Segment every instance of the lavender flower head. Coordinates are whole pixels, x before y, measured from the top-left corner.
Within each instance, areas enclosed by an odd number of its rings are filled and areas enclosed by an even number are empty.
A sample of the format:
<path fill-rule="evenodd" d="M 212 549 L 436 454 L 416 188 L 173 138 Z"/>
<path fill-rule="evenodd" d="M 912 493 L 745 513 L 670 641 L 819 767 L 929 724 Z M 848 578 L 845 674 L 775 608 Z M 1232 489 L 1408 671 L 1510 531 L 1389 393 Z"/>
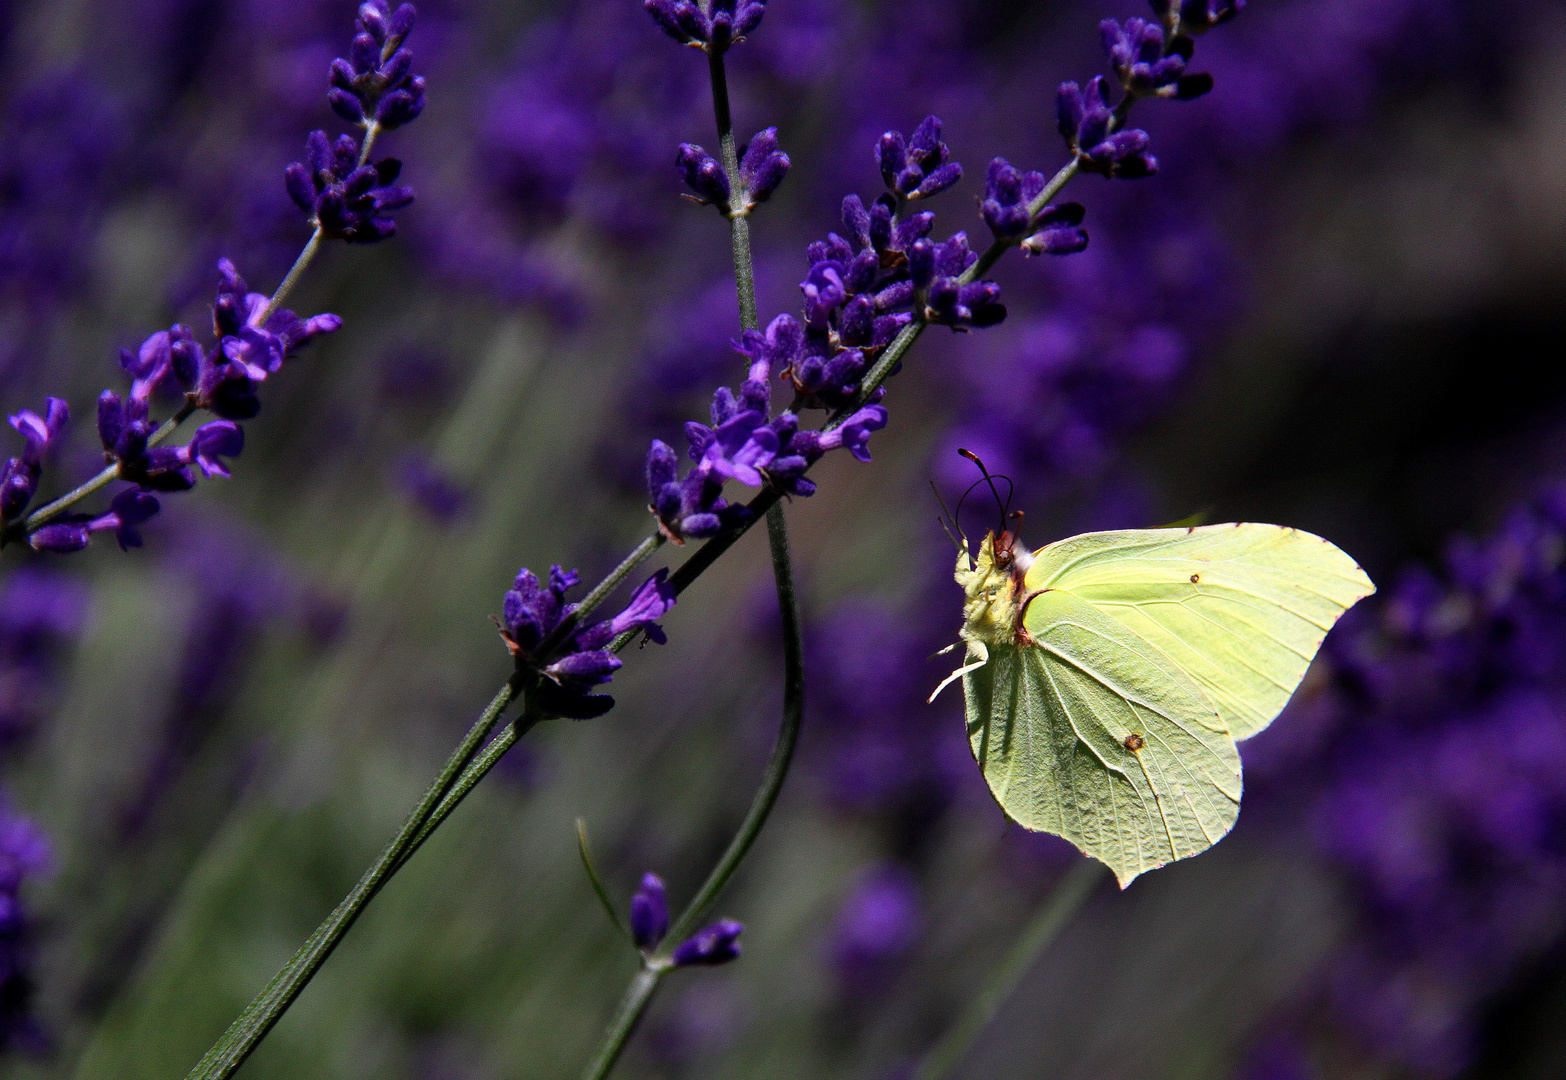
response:
<path fill-rule="evenodd" d="M 24 437 L 25 446 L 21 454 L 9 458 L 0 469 L 0 525 L 15 519 L 24 511 L 36 492 L 41 473 L 43 457 L 59 434 L 69 417 L 68 405 L 62 399 L 46 398 L 45 414 L 41 416 L 25 408 L 8 418 L 10 425 Z"/>
<path fill-rule="evenodd" d="M 504 599 L 502 636 L 519 666 L 529 666 L 539 673 L 536 702 L 545 714 L 575 719 L 590 719 L 605 714 L 614 704 L 612 696 L 589 693 L 593 688 L 607 682 L 623 663 L 606 647 L 620 635 L 640 631 L 661 645 L 666 639 L 657 621 L 675 604 L 676 596 L 663 569 L 639 585 L 625 609 L 615 616 L 574 632 L 562 648 L 564 655 L 553 661 L 537 652 L 563 620 L 575 613 L 576 605 L 565 601 L 565 594 L 581 581 L 576 571 L 565 571 L 557 565 L 551 568 L 547 585 L 523 567 Z"/>
<path fill-rule="evenodd" d="M 1205 74 L 1187 74 L 1185 68 L 1194 44 L 1188 38 L 1176 37 L 1166 51 L 1164 30 L 1157 24 L 1138 18 L 1130 18 L 1123 26 L 1114 19 L 1106 19 L 1100 25 L 1101 41 L 1124 91 L 1134 97 L 1152 96 L 1188 100 L 1209 92 L 1213 85 L 1212 76 Z"/>
<path fill-rule="evenodd" d="M 50 522 L 33 531 L 27 539 L 35 550 L 66 554 L 87 548 L 93 534 L 100 532 L 112 532 L 123 551 L 143 546 L 143 539 L 137 528 L 159 512 L 160 504 L 152 494 L 138 487 L 123 489 L 111 502 L 109 512 L 99 516 L 69 515 Z"/>
<path fill-rule="evenodd" d="M 1104 95 L 1105 78 L 1096 75 L 1085 88 L 1072 81 L 1062 83 L 1057 93 L 1058 128 L 1082 170 L 1113 178 L 1136 179 L 1150 176 L 1157 172 L 1157 161 L 1147 150 L 1150 143 L 1147 133 L 1137 128 L 1110 132 L 1115 123 L 1115 114 L 1107 104 Z"/>
<path fill-rule="evenodd" d="M 352 243 L 373 243 L 390 238 L 396 232 L 392 213 L 413 203 L 413 189 L 395 184 L 402 165 L 396 158 L 386 158 L 372 165 L 360 162 L 360 144 L 350 136 L 342 135 L 330 144 L 324 131 L 316 130 L 307 139 L 306 161 L 291 163 L 284 172 L 289 196 L 324 236 Z"/>
<path fill-rule="evenodd" d="M 731 919 L 724 919 L 701 930 L 677 947 L 672 957 L 674 966 L 681 967 L 698 965 L 715 966 L 734 960 L 740 955 L 741 949 L 739 938 L 743 931 L 743 924 Z"/>
<path fill-rule="evenodd" d="M 962 166 L 950 158 L 949 148 L 941 139 L 941 121 L 932 115 L 926 117 L 907 140 L 896 130 L 884 132 L 877 144 L 877 157 L 883 179 L 888 189 L 899 196 L 910 200 L 929 197 L 944 191 L 962 178 Z"/>
<path fill-rule="evenodd" d="M 347 58 L 334 58 L 330 70 L 329 104 L 339 116 L 351 123 L 367 126 L 371 123 L 388 131 L 413 120 L 424 110 L 425 79 L 411 73 L 412 53 L 401 45 L 415 23 L 416 13 L 412 4 L 403 3 L 393 12 L 384 0 L 369 0 L 358 7 L 357 31 Z"/>
<path fill-rule="evenodd" d="M 777 129 L 773 126 L 757 133 L 739 150 L 739 175 L 741 190 L 737 199 L 732 199 L 730 180 L 721 163 L 698 144 L 680 143 L 674 164 L 681 169 L 686 183 L 695 194 L 685 196 L 700 205 L 714 205 L 726 216 L 745 215 L 771 196 L 784 179 L 790 165 L 790 158 L 778 148 Z"/>
<path fill-rule="evenodd" d="M 702 0 L 699 4 L 693 0 L 644 0 L 644 7 L 661 28 L 678 43 L 720 54 L 732 44 L 741 40 L 756 29 L 764 16 L 766 0 Z"/>
<path fill-rule="evenodd" d="M 643 950 L 654 949 L 667 933 L 669 921 L 669 914 L 664 884 L 656 874 L 649 872 L 644 875 L 638 892 L 633 895 L 630 905 L 630 926 L 634 943 Z"/>
<path fill-rule="evenodd" d="M 992 160 L 987 174 L 985 196 L 980 205 L 981 215 L 997 238 L 1016 242 L 1029 254 L 1071 254 L 1085 249 L 1088 241 L 1087 233 L 1079 227 L 1085 215 L 1085 208 L 1077 202 L 1043 207 L 1036 219 L 1029 214 L 1029 205 L 1041 195 L 1046 185 L 1046 178 L 1037 171 L 1022 172 L 1001 157 Z"/>

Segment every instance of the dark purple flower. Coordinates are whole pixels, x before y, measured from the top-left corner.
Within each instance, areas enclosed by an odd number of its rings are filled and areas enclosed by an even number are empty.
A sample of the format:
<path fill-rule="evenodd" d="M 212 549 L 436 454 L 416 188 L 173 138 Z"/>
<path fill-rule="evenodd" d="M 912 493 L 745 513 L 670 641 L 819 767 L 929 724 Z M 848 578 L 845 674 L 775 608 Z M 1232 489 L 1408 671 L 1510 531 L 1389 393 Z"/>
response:
<path fill-rule="evenodd" d="M 711 0 L 707 13 L 692 0 L 644 0 L 644 7 L 664 31 L 679 43 L 720 52 L 755 30 L 765 13 L 765 0 Z"/>
<path fill-rule="evenodd" d="M 743 930 L 742 924 L 732 919 L 724 919 L 701 930 L 677 947 L 672 957 L 675 967 L 699 965 L 713 966 L 729 962 L 737 958 L 741 951 L 739 938 Z"/>
<path fill-rule="evenodd" d="M 416 118 L 424 108 L 425 79 L 411 73 L 412 53 L 401 45 L 415 22 L 416 13 L 412 4 L 402 3 L 394 12 L 384 0 L 367 0 L 359 6 L 356 34 L 347 57 L 332 60 L 328 101 L 335 112 L 349 123 L 366 124 L 370 116 L 381 129 L 392 130 Z"/>
<path fill-rule="evenodd" d="M 325 237 L 342 239 L 350 243 L 373 243 L 395 235 L 395 222 L 390 214 L 413 203 L 412 188 L 394 185 L 402 167 L 399 160 L 390 157 L 373 164 L 359 164 L 359 142 L 346 134 L 330 144 L 324 131 L 316 130 L 308 138 L 306 161 L 292 163 L 284 170 L 288 193 L 314 226 L 320 227 Z"/>
<path fill-rule="evenodd" d="M 238 424 L 228 420 L 215 420 L 207 423 L 198 428 L 186 447 L 180 448 L 182 461 L 198 466 L 206 477 L 220 476 L 229 479 L 230 474 L 222 458 L 239 456 L 244 446 L 244 433 Z"/>
<path fill-rule="evenodd" d="M 159 502 L 152 494 L 138 487 L 130 487 L 123 490 L 111 500 L 110 511 L 102 516 L 71 515 L 46 524 L 29 534 L 28 543 L 36 550 L 65 554 L 86 549 L 94 532 L 113 531 L 122 551 L 141 547 L 144 542 L 137 528 L 160 510 Z"/>
<path fill-rule="evenodd" d="M 539 707 L 547 714 L 575 719 L 590 719 L 606 713 L 614 704 L 612 697 L 587 693 L 593 687 L 609 681 L 622 662 L 604 647 L 621 634 L 641 630 L 660 644 L 666 639 L 656 622 L 675 602 L 674 590 L 667 584 L 667 570 L 660 570 L 639 587 L 622 613 L 576 632 L 565 655 L 538 670 L 542 676 L 535 690 Z M 579 583 L 578 574 L 553 566 L 546 587 L 527 568 L 522 569 L 504 599 L 502 636 L 519 664 L 532 663 L 535 650 L 575 607 L 565 601 L 565 593 Z"/>
<path fill-rule="evenodd" d="M 23 512 L 36 492 L 41 473 L 43 457 L 69 418 L 68 406 L 62 399 L 47 397 L 44 417 L 26 408 L 8 417 L 10 425 L 24 437 L 25 445 L 21 454 L 9 458 L 0 470 L 0 522 L 12 520 Z"/>
<path fill-rule="evenodd" d="M 906 141 L 900 132 L 891 129 L 882 135 L 877 145 L 877 157 L 884 182 L 889 190 L 907 199 L 926 198 L 942 192 L 960 180 L 962 173 L 960 164 L 950 159 L 949 147 L 941 140 L 941 120 L 932 115 L 926 117 Z"/>
<path fill-rule="evenodd" d="M 703 205 L 715 205 L 725 214 L 730 213 L 730 201 L 731 191 L 728 178 L 721 164 L 697 144 L 680 143 L 674 164 L 682 170 L 687 184 L 696 194 L 688 197 Z"/>
<path fill-rule="evenodd" d="M 656 947 L 668 930 L 669 914 L 664 884 L 656 874 L 649 872 L 644 875 L 639 889 L 630 901 L 630 926 L 634 943 L 640 948 L 646 950 Z"/>
<path fill-rule="evenodd" d="M 740 149 L 739 170 L 745 191 L 747 210 L 768 199 L 782 182 L 790 166 L 790 160 L 787 154 L 778 148 L 777 127 L 768 127 L 755 135 Z"/>
<path fill-rule="evenodd" d="M 1123 26 L 1114 19 L 1106 19 L 1100 25 L 1101 41 L 1124 91 L 1134 97 L 1156 96 L 1187 101 L 1212 90 L 1213 80 L 1209 74 L 1185 74 L 1189 53 L 1189 40 L 1177 37 L 1166 54 L 1164 31 L 1158 24 L 1138 18 L 1130 18 Z"/>
<path fill-rule="evenodd" d="M 1157 160 L 1146 152 L 1150 140 L 1146 133 L 1138 129 L 1123 130 L 1110 134 L 1115 118 L 1103 96 L 1104 78 L 1096 75 L 1085 88 L 1072 81 L 1062 83 L 1057 93 L 1058 127 L 1070 150 L 1076 155 L 1080 169 L 1109 177 L 1133 179 L 1151 176 L 1157 171 Z"/>
<path fill-rule="evenodd" d="M 1047 181 L 1042 174 L 1034 171 L 1023 172 L 997 156 L 988 169 L 985 198 L 981 202 L 981 214 L 997 238 L 1017 241 L 1029 254 L 1067 254 L 1083 250 L 1087 244 L 1087 234 L 1079 228 L 1086 211 L 1080 203 L 1069 203 L 1044 207 L 1034 219 L 1027 210 L 1043 191 Z M 1022 241 L 1023 235 L 1036 230 L 1035 234 Z"/>
<path fill-rule="evenodd" d="M 721 497 L 722 479 L 700 469 L 692 469 L 682 481 L 678 476 L 678 458 L 671 446 L 655 438 L 647 456 L 647 478 L 651 509 L 657 518 L 661 530 L 677 543 L 712 536 L 725 527 L 745 520 L 750 513 L 743 505 L 730 505 Z M 711 431 L 701 424 L 693 426 L 703 431 Z"/>
<path fill-rule="evenodd" d="M 1088 235 L 1080 226 L 1085 214 L 1085 208 L 1079 203 L 1072 202 L 1063 204 L 1047 206 L 1034 222 L 1032 227 L 1039 230 L 1021 241 L 1019 246 L 1027 256 L 1044 254 L 1063 255 L 1084 251 L 1088 244 Z"/>
<path fill-rule="evenodd" d="M 258 385 L 315 337 L 340 329 L 342 319 L 328 312 L 302 320 L 288 308 L 276 311 L 260 325 L 270 299 L 263 294 L 250 292 L 231 261 L 219 260 L 220 282 L 214 306 L 214 333 L 220 338 L 216 347 L 193 364 L 181 358 L 199 353 L 186 330 L 177 326 L 170 331 L 175 373 L 188 393 L 195 394 L 197 404 L 230 421 L 248 419 L 259 413 Z"/>

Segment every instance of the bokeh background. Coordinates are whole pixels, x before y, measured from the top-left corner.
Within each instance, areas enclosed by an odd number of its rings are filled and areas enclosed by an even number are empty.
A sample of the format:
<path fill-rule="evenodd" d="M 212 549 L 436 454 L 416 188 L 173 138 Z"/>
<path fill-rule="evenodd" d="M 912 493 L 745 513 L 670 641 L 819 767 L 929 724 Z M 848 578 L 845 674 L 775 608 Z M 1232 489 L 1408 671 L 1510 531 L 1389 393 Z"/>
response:
<path fill-rule="evenodd" d="M 1008 828 L 967 755 L 956 694 L 927 707 L 961 604 L 929 482 L 951 497 L 972 478 L 954 447 L 967 444 L 1014 478 L 1032 544 L 1090 528 L 1155 525 L 1192 515 L 1284 522 L 1332 537 L 1382 588 L 1339 626 L 1291 708 L 1243 750 L 1248 788 L 1239 827 L 1214 851 L 1114 890 L 1105 882 L 1009 999 L 959 1075 L 1070 1078 L 1550 1078 L 1566 1068 L 1566 486 L 1566 7 L 1548 0 L 1253 0 L 1241 18 L 1200 40 L 1196 66 L 1218 80 L 1210 97 L 1138 108 L 1163 170 L 1143 182 L 1076 181 L 1093 243 L 1079 256 L 1002 263 L 1008 321 L 982 334 L 928 333 L 892 387 L 874 464 L 824 461 L 819 495 L 790 506 L 808 625 L 809 712 L 801 753 L 774 820 L 719 909 L 747 924 L 741 961 L 669 980 L 618 1073 L 638 1077 L 894 1078 L 937 1038 L 1077 856 L 1064 843 Z M 508 669 L 490 617 L 519 565 L 605 571 L 648 529 L 640 461 L 741 371 L 723 222 L 679 198 L 674 145 L 714 141 L 703 62 L 659 33 L 634 0 L 424 0 L 411 44 L 429 84 L 427 112 L 384 142 L 419 195 L 389 244 L 328 251 L 292 301 L 347 321 L 271 383 L 234 477 L 167 500 L 143 550 L 42 559 L 9 548 L 0 567 L 0 1073 L 24 1077 L 179 1077 L 358 876 Z M 575 1075 L 635 964 L 598 910 L 576 859 L 573 819 L 586 817 L 609 886 L 624 898 L 649 868 L 686 899 L 742 816 L 778 720 L 776 608 L 759 532 L 692 588 L 666 622 L 670 643 L 628 656 L 609 716 L 533 732 L 383 895 L 247 1067 L 245 1076 L 457 1080 Z M 77 418 L 47 480 L 57 492 L 99 468 L 90 403 L 120 379 L 115 352 L 176 319 L 202 327 L 220 254 L 270 290 L 307 235 L 280 176 L 312 128 L 342 129 L 324 103 L 326 67 L 352 34 L 348 0 L 10 0 L 0 12 L 0 406 L 67 397 Z M 875 136 L 937 113 L 969 178 L 935 203 L 938 233 L 984 230 L 973 206 L 990 156 L 1049 171 L 1065 159 L 1052 118 L 1054 85 L 1103 71 L 1096 22 L 1147 13 L 1127 0 L 772 0 L 762 29 L 730 59 L 741 133 L 776 124 L 794 170 L 754 221 L 763 316 L 796 309 L 806 243 L 834 229 L 844 193 L 876 194 Z"/>

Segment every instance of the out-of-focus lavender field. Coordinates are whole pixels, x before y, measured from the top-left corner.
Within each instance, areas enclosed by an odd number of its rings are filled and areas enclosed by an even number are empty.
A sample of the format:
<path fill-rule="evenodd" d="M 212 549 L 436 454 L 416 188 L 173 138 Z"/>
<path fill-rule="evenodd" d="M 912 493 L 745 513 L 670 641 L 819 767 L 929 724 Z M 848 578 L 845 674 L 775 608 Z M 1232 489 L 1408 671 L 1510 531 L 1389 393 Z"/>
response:
<path fill-rule="evenodd" d="M 959 445 L 1013 478 L 1029 541 L 1185 519 L 1282 521 L 1332 538 L 1380 585 L 1333 633 L 1293 704 L 1243 751 L 1248 788 L 1238 828 L 1214 850 L 1114 890 L 1106 881 L 1006 1003 L 958 1074 L 1079 1080 L 1553 1079 L 1566 1068 L 1566 466 L 1566 10 L 1551 0 L 1252 0 L 1240 17 L 1201 39 L 1195 65 L 1217 80 L 1210 96 L 1139 110 L 1161 168 L 1143 181 L 1076 180 L 1092 242 L 1081 255 L 1002 262 L 1006 322 L 972 334 L 932 328 L 891 385 L 872 463 L 824 461 L 817 496 L 789 504 L 806 624 L 808 711 L 800 754 L 774 820 L 719 908 L 746 923 L 740 961 L 672 976 L 620 1067 L 622 1077 L 892 1080 L 943 1032 L 1077 855 L 1065 842 L 1008 827 L 973 766 L 955 693 L 926 706 L 961 618 L 931 481 L 950 499 L 973 479 Z M 422 0 L 414 45 L 429 98 L 420 122 L 381 141 L 418 195 L 389 243 L 330 249 L 289 303 L 345 322 L 274 378 L 231 477 L 166 500 L 141 549 L 45 557 L 11 546 L 0 561 L 0 1075 L 178 1078 L 347 891 L 511 667 L 491 618 L 519 566 L 575 565 L 595 581 L 649 530 L 644 455 L 743 374 L 726 227 L 681 197 L 677 143 L 716 145 L 704 62 L 660 33 L 636 0 Z M 609 887 L 624 899 L 648 868 L 689 897 L 743 815 L 777 725 L 781 686 L 776 602 L 758 529 L 663 619 L 670 643 L 627 652 L 609 715 L 534 730 L 388 888 L 247 1066 L 245 1077 L 441 1080 L 575 1076 L 634 966 L 577 863 L 574 818 L 586 818 Z M 102 468 L 91 403 L 121 378 L 116 352 L 175 320 L 203 327 L 220 255 L 271 290 L 310 233 L 281 179 L 312 128 L 343 129 L 325 105 L 326 69 L 352 32 L 349 0 L 0 1 L 0 410 L 67 398 L 75 417 L 46 474 L 51 496 Z M 837 228 L 843 195 L 879 192 L 875 139 L 936 113 L 967 177 L 936 207 L 943 227 L 988 240 L 975 206 L 991 156 L 1050 173 L 1063 162 L 1053 91 L 1104 70 L 1098 21 L 1147 14 L 1140 0 L 770 0 L 762 27 L 729 57 L 740 138 L 773 124 L 794 165 L 753 221 L 761 318 L 798 310 L 806 244 Z"/>

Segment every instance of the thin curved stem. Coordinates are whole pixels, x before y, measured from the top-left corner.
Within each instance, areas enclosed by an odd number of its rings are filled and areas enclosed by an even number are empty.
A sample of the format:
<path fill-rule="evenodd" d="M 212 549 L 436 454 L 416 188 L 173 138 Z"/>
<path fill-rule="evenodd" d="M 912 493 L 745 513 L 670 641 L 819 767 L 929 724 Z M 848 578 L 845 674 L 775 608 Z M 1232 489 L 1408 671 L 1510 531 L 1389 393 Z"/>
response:
<path fill-rule="evenodd" d="M 426 837 L 425 825 L 434 813 L 447 802 L 498 721 L 516 695 L 516 680 L 512 679 L 497 693 L 461 742 L 391 842 L 356 885 L 283 968 L 240 1015 L 188 1075 L 187 1080 L 226 1080 L 240 1067 L 301 992 L 374 897 Z"/>
<path fill-rule="evenodd" d="M 1085 859 L 1077 865 L 1051 890 L 1005 956 L 994 968 L 989 982 L 967 1006 L 958 1018 L 921 1060 L 910 1080 L 944 1080 L 965 1056 L 1023 977 L 1081 907 L 1094 887 L 1104 876 L 1104 866 Z"/>
<path fill-rule="evenodd" d="M 803 718 L 804 694 L 801 633 L 787 539 L 768 517 L 768 523 L 773 543 L 773 561 L 778 588 L 784 647 L 785 674 L 782 722 L 764 774 L 748 812 L 729 845 L 698 891 L 670 928 L 661 950 L 644 960 L 642 968 L 635 974 L 594 1056 L 582 1074 L 582 1080 L 601 1080 L 608 1076 L 663 978 L 672 968 L 672 952 L 697 929 L 744 860 L 766 824 L 788 774 Z"/>

